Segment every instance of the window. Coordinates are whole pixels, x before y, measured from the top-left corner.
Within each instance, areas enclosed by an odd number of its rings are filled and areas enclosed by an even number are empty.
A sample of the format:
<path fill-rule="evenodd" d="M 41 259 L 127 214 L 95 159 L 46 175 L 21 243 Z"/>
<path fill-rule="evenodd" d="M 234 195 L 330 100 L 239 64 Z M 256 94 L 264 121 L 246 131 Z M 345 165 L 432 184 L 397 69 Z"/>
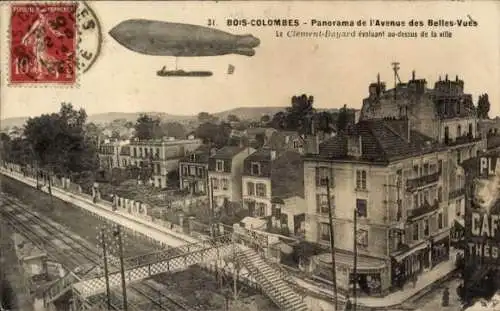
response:
<path fill-rule="evenodd" d="M 145 157 L 149 156 L 148 155 L 148 150 L 146 147 L 144 151 L 145 153 Z"/>
<path fill-rule="evenodd" d="M 301 147 L 298 141 L 296 140 L 294 141 L 293 142 L 293 148 L 296 149 Z"/>
<path fill-rule="evenodd" d="M 254 196 L 255 194 L 255 184 L 252 182 L 247 182 L 247 194 L 250 196 Z"/>
<path fill-rule="evenodd" d="M 317 213 L 324 214 L 328 214 L 329 210 L 328 200 L 328 196 L 325 194 L 318 194 L 316 200 L 317 198 L 317 203 L 316 201 L 317 206 L 316 209 Z M 331 199 L 332 211 L 333 213 L 334 207 L 334 199 L 333 197 Z"/>
<path fill-rule="evenodd" d="M 330 186 L 333 186 L 334 182 L 333 171 L 331 168 L 327 167 L 317 167 L 316 170 L 316 186 L 326 187 L 327 185 L 327 181 L 331 182 L 330 183 Z"/>
<path fill-rule="evenodd" d="M 438 202 L 442 202 L 443 195 L 443 191 L 441 185 L 438 189 Z"/>
<path fill-rule="evenodd" d="M 367 200 L 363 199 L 357 199 L 356 202 L 356 206 L 357 212 L 359 217 L 367 217 Z"/>
<path fill-rule="evenodd" d="M 429 221 L 430 220 L 426 219 L 424 221 L 424 237 L 428 237 L 429 235 Z"/>
<path fill-rule="evenodd" d="M 253 162 L 252 164 L 251 162 L 251 175 L 258 175 L 256 176 L 260 175 L 260 163 Z"/>
<path fill-rule="evenodd" d="M 196 157 L 196 156 L 194 153 L 190 155 L 190 159 L 191 161 L 195 161 Z"/>
<path fill-rule="evenodd" d="M 256 183 L 256 195 L 259 197 L 266 197 L 266 185 L 262 183 L 258 183 L 257 185 Z"/>
<path fill-rule="evenodd" d="M 356 233 L 356 240 L 357 246 L 359 246 L 363 248 L 366 248 L 368 245 L 368 232 L 367 230 L 359 229 Z"/>
<path fill-rule="evenodd" d="M 455 207 L 456 213 L 457 216 L 461 216 L 461 200 L 457 200 L 455 203 Z"/>
<path fill-rule="evenodd" d="M 228 179 L 224 178 L 221 180 L 222 184 L 222 189 L 224 190 L 228 190 L 228 186 L 229 182 L 228 184 Z"/>
<path fill-rule="evenodd" d="M 183 175 L 187 176 L 188 174 L 188 166 L 186 165 L 184 165 L 182 166 L 183 170 Z"/>
<path fill-rule="evenodd" d="M 460 164 L 461 162 L 461 152 L 459 149 L 457 152 L 457 164 Z"/>
<path fill-rule="evenodd" d="M 265 217 L 266 215 L 265 211 L 266 207 L 265 203 L 257 203 L 256 206 L 256 216 L 259 217 Z"/>
<path fill-rule="evenodd" d="M 357 170 L 356 173 L 356 189 L 359 190 L 366 190 L 367 188 L 367 174 L 366 170 Z"/>
<path fill-rule="evenodd" d="M 418 241 L 419 239 L 419 225 L 418 223 L 414 223 L 413 226 L 413 231 L 412 229 L 413 237 L 412 235 L 413 241 Z"/>
<path fill-rule="evenodd" d="M 458 125 L 457 128 L 457 137 L 460 137 L 462 133 L 461 132 L 461 125 Z"/>
<path fill-rule="evenodd" d="M 197 167 L 193 166 L 188 167 L 190 168 L 190 174 L 191 176 L 195 176 L 196 174 L 196 168 Z"/>
<path fill-rule="evenodd" d="M 440 213 L 438 215 L 438 229 L 443 229 L 444 225 L 444 222 L 443 215 L 444 214 Z"/>
<path fill-rule="evenodd" d="M 423 168 L 423 176 L 428 175 L 429 175 L 429 163 L 424 163 Z"/>
<path fill-rule="evenodd" d="M 439 160 L 438 163 L 438 168 L 439 172 L 441 172 L 442 174 L 443 170 L 443 160 Z"/>
<path fill-rule="evenodd" d="M 471 136 L 473 135 L 473 125 L 471 124 L 469 124 L 468 135 Z"/>
<path fill-rule="evenodd" d="M 137 157 L 137 148 L 134 147 L 133 150 L 133 156 L 136 157 Z"/>
<path fill-rule="evenodd" d="M 214 190 L 218 190 L 219 188 L 219 180 L 215 178 L 212 178 L 212 187 Z"/>
<path fill-rule="evenodd" d="M 161 174 L 161 169 L 160 164 L 156 164 L 157 174 Z"/>
<path fill-rule="evenodd" d="M 413 207 L 414 209 L 418 208 L 419 205 L 418 194 L 414 194 L 413 197 Z"/>
<path fill-rule="evenodd" d="M 328 223 L 320 223 L 320 231 L 319 235 L 320 240 L 325 241 L 330 241 L 330 227 Z"/>
<path fill-rule="evenodd" d="M 216 160 L 216 171 L 221 172 L 225 171 L 224 170 L 224 161 L 222 160 Z"/>
<path fill-rule="evenodd" d="M 413 168 L 413 172 L 415 177 L 419 176 L 419 167 L 418 165 L 414 165 Z"/>

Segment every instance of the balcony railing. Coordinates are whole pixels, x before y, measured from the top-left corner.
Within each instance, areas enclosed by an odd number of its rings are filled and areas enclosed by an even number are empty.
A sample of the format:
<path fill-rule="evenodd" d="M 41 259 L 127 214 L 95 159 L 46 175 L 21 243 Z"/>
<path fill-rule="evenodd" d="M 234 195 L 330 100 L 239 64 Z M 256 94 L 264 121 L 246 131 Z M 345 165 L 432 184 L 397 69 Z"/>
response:
<path fill-rule="evenodd" d="M 430 174 L 418 177 L 411 179 L 407 179 L 406 185 L 408 190 L 409 190 L 425 186 L 434 183 L 438 182 L 441 174 L 441 170 L 432 174 Z"/>
<path fill-rule="evenodd" d="M 477 135 L 475 138 L 471 133 L 469 133 L 464 135 L 454 138 L 456 139 L 449 139 L 451 138 L 445 139 L 445 144 L 449 146 L 455 146 L 470 143 L 475 142 L 481 140 L 481 135 Z"/>
<path fill-rule="evenodd" d="M 461 189 L 456 189 L 452 191 L 450 191 L 449 196 L 449 200 L 454 199 L 463 195 L 465 195 L 465 188 L 459 188 Z"/>
<path fill-rule="evenodd" d="M 433 204 L 426 202 L 419 207 L 414 209 L 409 210 L 407 211 L 407 215 L 408 219 L 410 219 L 415 218 L 434 211 L 438 209 L 439 207 L 439 201 L 435 200 Z"/>

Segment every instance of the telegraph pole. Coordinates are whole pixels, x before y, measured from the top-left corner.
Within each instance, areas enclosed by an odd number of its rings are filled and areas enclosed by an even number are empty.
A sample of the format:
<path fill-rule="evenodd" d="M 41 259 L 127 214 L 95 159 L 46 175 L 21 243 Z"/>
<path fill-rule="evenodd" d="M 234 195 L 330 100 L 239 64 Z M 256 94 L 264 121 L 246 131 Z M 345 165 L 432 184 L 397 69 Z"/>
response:
<path fill-rule="evenodd" d="M 357 253 L 357 225 L 358 211 L 356 207 L 354 210 L 354 234 L 353 253 L 354 257 L 353 268 L 353 310 L 356 311 L 357 305 Z"/>
<path fill-rule="evenodd" d="M 107 249 L 105 235 L 104 228 L 101 228 L 100 234 L 103 252 L 104 264 L 105 281 L 106 285 L 107 306 L 107 310 L 111 310 L 111 297 L 108 270 L 108 262 Z"/>
<path fill-rule="evenodd" d="M 213 182 L 212 178 L 209 178 L 209 184 L 210 194 L 209 192 L 210 198 L 210 204 L 209 221 L 210 235 L 212 239 L 214 236 L 213 223 L 214 205 L 214 201 L 213 186 Z"/>
<path fill-rule="evenodd" d="M 333 216 L 331 204 L 330 183 L 329 177 L 326 177 L 327 196 L 328 208 L 329 219 L 330 239 L 331 252 L 332 268 L 333 294 L 334 298 L 334 302 L 335 310 L 338 310 L 338 301 L 337 286 L 336 271 L 335 248 L 334 231 L 333 220 Z"/>
<path fill-rule="evenodd" d="M 115 230 L 114 232 L 114 236 L 117 237 L 118 243 L 120 262 L 120 270 L 122 282 L 123 305 L 123 310 L 126 311 L 128 310 L 127 299 L 127 292 L 126 287 L 125 272 L 124 265 L 123 250 L 123 246 L 121 232 L 121 226 L 117 225 Z"/>

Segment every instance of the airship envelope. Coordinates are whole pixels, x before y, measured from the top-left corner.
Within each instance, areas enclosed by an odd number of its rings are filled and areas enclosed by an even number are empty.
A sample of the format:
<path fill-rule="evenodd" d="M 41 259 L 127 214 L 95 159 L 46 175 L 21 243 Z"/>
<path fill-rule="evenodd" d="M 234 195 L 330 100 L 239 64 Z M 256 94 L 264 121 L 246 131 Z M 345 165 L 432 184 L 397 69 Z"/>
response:
<path fill-rule="evenodd" d="M 230 54 L 237 54 L 249 56 L 255 55 L 255 48 L 260 44 L 260 40 L 252 35 L 236 35 L 204 26 L 139 19 L 130 19 L 122 22 L 113 28 L 109 33 L 115 40 L 128 49 L 142 54 L 160 56 L 190 57 L 205 56 L 214 56 Z"/>

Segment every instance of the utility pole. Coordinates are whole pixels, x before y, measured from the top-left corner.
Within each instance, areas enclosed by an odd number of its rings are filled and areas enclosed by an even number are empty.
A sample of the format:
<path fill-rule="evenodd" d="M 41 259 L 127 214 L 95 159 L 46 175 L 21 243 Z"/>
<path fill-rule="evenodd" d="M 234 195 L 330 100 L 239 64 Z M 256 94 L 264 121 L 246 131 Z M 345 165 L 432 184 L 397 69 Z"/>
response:
<path fill-rule="evenodd" d="M 332 272 L 333 290 L 334 302 L 335 310 L 338 310 L 338 301 L 337 286 L 336 271 L 335 248 L 334 230 L 333 221 L 333 216 L 331 203 L 330 184 L 330 178 L 326 176 L 327 198 L 328 206 L 330 237 L 331 254 L 332 266 Z"/>
<path fill-rule="evenodd" d="M 354 257 L 353 268 L 353 310 L 356 311 L 357 305 L 357 282 L 358 284 L 357 275 L 357 225 L 358 211 L 356 207 L 354 210 L 354 234 L 353 253 Z"/>
<path fill-rule="evenodd" d="M 114 236 L 117 237 L 118 246 L 119 250 L 120 268 L 121 277 L 122 283 L 123 305 L 123 310 L 126 311 L 128 310 L 127 299 L 127 292 L 126 288 L 125 271 L 124 267 L 123 248 L 123 244 L 121 232 L 121 226 L 117 225 L 114 232 Z"/>
<path fill-rule="evenodd" d="M 210 204 L 209 221 L 210 235 L 212 239 L 214 236 L 213 223 L 214 205 L 213 183 L 213 182 L 212 178 L 209 178 L 209 184 L 210 194 L 209 192 L 210 198 Z"/>
<path fill-rule="evenodd" d="M 104 266 L 105 280 L 106 286 L 107 306 L 107 310 L 111 310 L 111 297 L 109 280 L 108 263 L 107 249 L 106 240 L 104 229 L 105 228 L 101 228 L 100 233 L 100 237 L 102 246 L 104 262 Z"/>

